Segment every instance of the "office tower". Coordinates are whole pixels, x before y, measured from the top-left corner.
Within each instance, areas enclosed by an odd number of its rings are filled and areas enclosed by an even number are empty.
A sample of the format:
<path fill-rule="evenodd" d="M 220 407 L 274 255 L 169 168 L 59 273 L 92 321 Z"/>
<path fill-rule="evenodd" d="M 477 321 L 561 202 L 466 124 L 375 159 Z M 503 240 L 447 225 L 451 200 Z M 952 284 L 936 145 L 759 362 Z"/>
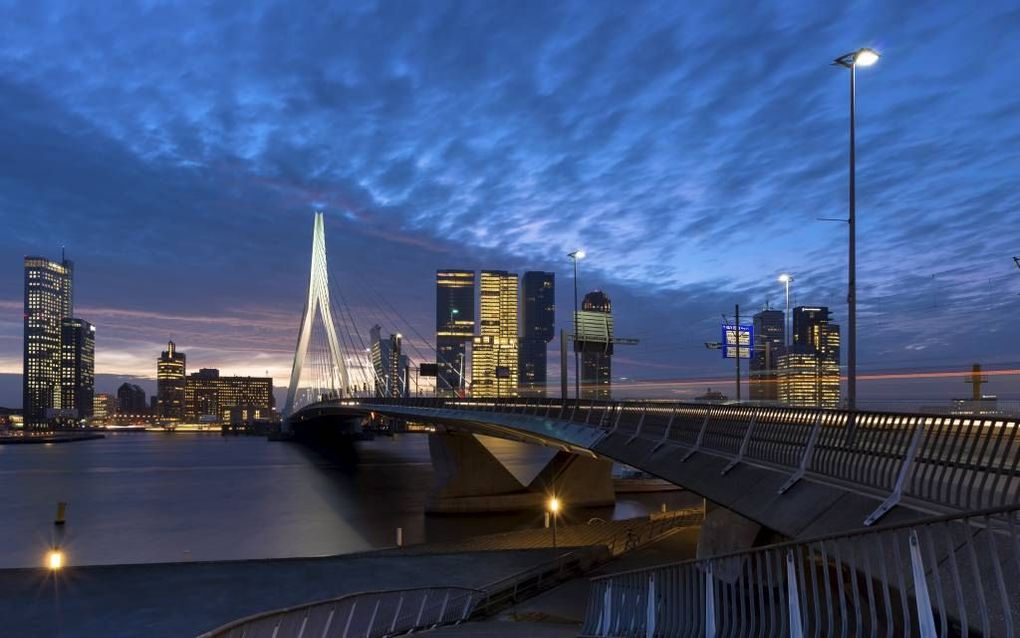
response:
<path fill-rule="evenodd" d="M 518 393 L 518 274 L 504 271 L 481 271 L 479 291 L 479 332 L 473 341 L 472 352 L 471 393 L 477 397 L 513 397 Z"/>
<path fill-rule="evenodd" d="M 64 318 L 61 325 L 61 410 L 70 411 L 76 419 L 84 419 L 93 416 L 95 329 L 90 323 L 77 318 Z"/>
<path fill-rule="evenodd" d="M 93 396 L 93 417 L 101 419 L 117 414 L 117 398 L 109 394 L 100 393 Z"/>
<path fill-rule="evenodd" d="M 140 415 L 149 413 L 149 408 L 146 393 L 142 388 L 135 384 L 125 383 L 119 387 L 117 392 L 118 414 L 127 415 Z"/>
<path fill-rule="evenodd" d="M 184 416 L 186 361 L 185 353 L 177 351 L 174 341 L 169 341 L 167 350 L 163 351 L 157 361 L 157 394 L 156 415 L 162 418 L 172 420 L 181 420 Z"/>
<path fill-rule="evenodd" d="M 574 350 L 581 353 L 581 397 L 589 399 L 609 400 L 611 396 L 611 359 L 613 352 L 613 321 L 610 298 L 604 292 L 596 290 L 585 295 L 577 319 L 577 337 Z"/>
<path fill-rule="evenodd" d="M 793 310 L 793 344 L 777 359 L 777 374 L 779 385 L 779 399 L 787 404 L 798 406 L 838 407 L 840 400 L 840 379 L 839 372 L 840 350 L 840 327 L 830 321 L 831 313 L 827 307 L 798 307 Z"/>
<path fill-rule="evenodd" d="M 405 354 L 399 356 L 398 371 L 398 375 L 402 384 L 402 391 L 400 396 L 407 397 L 412 396 L 412 390 L 410 376 L 411 365 L 409 357 Z"/>
<path fill-rule="evenodd" d="M 73 263 L 65 259 L 58 263 L 41 257 L 25 257 L 24 262 L 24 333 L 23 356 L 23 400 L 24 422 L 26 427 L 37 427 L 44 426 L 55 410 L 62 408 L 61 362 L 62 321 L 73 316 Z"/>
<path fill-rule="evenodd" d="M 384 397 L 396 397 L 407 396 L 407 357 L 401 353 L 402 345 L 402 334 L 392 334 L 386 339 L 382 339 L 380 326 L 376 325 L 370 330 L 371 354 L 374 376 L 375 396 Z"/>
<path fill-rule="evenodd" d="M 190 421 L 231 422 L 231 411 L 237 408 L 244 408 L 246 412 L 245 420 L 264 419 L 270 417 L 274 403 L 272 377 L 220 376 L 218 370 L 204 368 L 187 376 L 185 380 L 185 394 L 184 417 Z"/>
<path fill-rule="evenodd" d="M 449 396 L 463 392 L 465 385 L 465 378 L 467 363 L 467 344 L 471 342 L 475 333 L 475 271 L 446 269 L 436 271 L 436 331 L 437 369 L 436 388 L 438 394 Z"/>
<path fill-rule="evenodd" d="M 530 271 L 524 274 L 522 282 L 522 323 L 519 362 L 519 381 L 521 394 L 527 396 L 545 397 L 546 393 L 547 373 L 547 345 L 553 339 L 555 332 L 555 299 L 554 272 Z"/>
<path fill-rule="evenodd" d="M 749 389 L 751 399 L 757 401 L 778 401 L 778 378 L 776 372 L 778 365 L 778 358 L 782 354 L 785 342 L 785 317 L 783 311 L 766 308 L 753 316 L 754 349 L 749 363 L 750 369 Z"/>

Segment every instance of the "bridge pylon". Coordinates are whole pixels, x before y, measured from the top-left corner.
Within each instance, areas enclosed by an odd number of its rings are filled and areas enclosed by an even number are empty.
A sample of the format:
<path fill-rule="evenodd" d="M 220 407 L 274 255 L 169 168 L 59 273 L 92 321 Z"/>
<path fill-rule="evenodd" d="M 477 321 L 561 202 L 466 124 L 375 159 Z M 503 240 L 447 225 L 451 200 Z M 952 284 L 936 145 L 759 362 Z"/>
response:
<path fill-rule="evenodd" d="M 327 378 L 323 380 L 328 389 L 338 391 L 341 396 L 350 396 L 350 383 L 349 372 L 341 349 L 331 311 L 323 216 L 323 212 L 315 212 L 309 282 L 307 300 L 304 308 L 283 415 L 290 415 L 293 411 L 299 383 L 313 328 L 315 316 L 318 315 L 325 329 L 329 358 L 326 374 Z"/>

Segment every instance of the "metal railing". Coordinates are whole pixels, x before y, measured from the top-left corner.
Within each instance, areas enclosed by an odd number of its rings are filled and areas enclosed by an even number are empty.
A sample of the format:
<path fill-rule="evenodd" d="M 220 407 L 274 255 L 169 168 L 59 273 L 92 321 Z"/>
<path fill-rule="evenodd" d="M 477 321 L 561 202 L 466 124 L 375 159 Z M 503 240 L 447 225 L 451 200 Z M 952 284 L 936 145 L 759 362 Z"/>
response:
<path fill-rule="evenodd" d="M 704 636 L 914 636 L 929 637 L 954 635 L 1013 636 L 1020 628 L 1020 512 L 1015 505 L 961 516 L 940 517 L 914 524 L 877 528 L 634 571 L 593 578 L 582 635 L 604 637 Z"/>
<path fill-rule="evenodd" d="M 262 613 L 235 621 L 203 634 L 198 638 L 277 638 L 285 636 L 312 636 L 326 638 L 371 638 L 391 636 L 438 626 L 462 622 L 469 617 L 478 603 L 486 597 L 485 591 L 456 587 L 436 587 L 360 593 L 340 597 Z"/>
<path fill-rule="evenodd" d="M 1002 506 L 1020 502 L 1020 423 L 1017 419 L 795 408 L 713 405 L 651 401 L 640 402 L 562 401 L 555 399 L 419 399 L 363 399 L 367 403 L 431 409 L 480 410 L 555 419 L 602 430 L 602 443 L 610 435 L 625 436 L 622 446 L 642 441 L 655 447 L 678 446 L 687 450 L 684 460 L 696 453 L 709 454 L 729 460 L 723 475 L 741 462 L 789 472 L 781 494 L 806 476 L 855 486 L 886 500 L 863 522 L 872 525 L 903 499 L 910 499 L 934 514 Z"/>

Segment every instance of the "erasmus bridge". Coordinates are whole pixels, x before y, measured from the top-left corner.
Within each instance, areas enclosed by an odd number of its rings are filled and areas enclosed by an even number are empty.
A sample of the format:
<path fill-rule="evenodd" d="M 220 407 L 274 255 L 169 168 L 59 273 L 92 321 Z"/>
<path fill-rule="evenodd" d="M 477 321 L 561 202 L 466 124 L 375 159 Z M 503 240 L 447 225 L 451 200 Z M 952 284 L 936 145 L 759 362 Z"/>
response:
<path fill-rule="evenodd" d="M 315 441 L 357 436 L 369 418 L 426 424 L 438 483 L 429 504 L 433 512 L 494 510 L 507 499 L 536 504 L 549 492 L 577 506 L 612 503 L 611 467 L 614 462 L 640 469 L 704 497 L 706 506 L 697 559 L 592 578 L 582 636 L 643 636 L 1015 635 L 1020 628 L 1020 442 L 1015 419 L 740 405 L 712 405 L 654 400 L 609 401 L 560 398 L 381 398 L 374 395 L 373 368 L 353 328 L 331 298 L 322 213 L 315 217 L 309 285 L 285 407 L 284 432 Z M 551 447 L 556 452 L 533 484 L 521 485 L 480 442 L 479 434 Z M 470 597 L 455 613 L 431 624 L 462 621 L 478 611 Z M 762 528 L 785 541 L 756 547 Z M 386 635 L 373 622 L 358 635 Z M 311 391 L 302 396 L 298 385 L 306 374 Z M 316 329 L 322 343 L 311 349 Z"/>

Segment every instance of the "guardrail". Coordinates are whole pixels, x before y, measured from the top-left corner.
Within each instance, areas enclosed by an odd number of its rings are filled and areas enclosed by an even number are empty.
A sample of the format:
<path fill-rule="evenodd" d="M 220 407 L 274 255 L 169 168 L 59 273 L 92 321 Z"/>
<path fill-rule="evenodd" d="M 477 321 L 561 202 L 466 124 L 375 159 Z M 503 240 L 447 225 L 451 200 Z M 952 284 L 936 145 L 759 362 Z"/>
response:
<path fill-rule="evenodd" d="M 821 636 L 874 635 L 932 637 L 954 635 L 1013 636 L 1020 628 L 1020 583 L 1015 576 L 1020 567 L 1020 506 L 980 511 L 969 515 L 941 517 L 914 524 L 872 529 L 651 568 L 593 578 L 582 635 L 595 637 L 716 636 L 781 635 L 797 638 L 807 635 Z"/>
<path fill-rule="evenodd" d="M 1015 419 L 795 408 L 716 405 L 647 401 L 643 402 L 563 401 L 556 399 L 428 399 L 364 399 L 373 404 L 438 409 L 475 410 L 558 419 L 602 430 L 604 435 L 626 435 L 625 445 L 639 440 L 659 446 L 678 446 L 688 450 L 684 460 L 696 453 L 711 454 L 728 460 L 724 475 L 740 462 L 786 471 L 789 478 L 779 491 L 783 493 L 807 475 L 868 491 L 885 500 L 863 523 L 870 526 L 903 499 L 911 499 L 934 514 L 1002 506 L 1020 502 L 1020 421 Z"/>
<path fill-rule="evenodd" d="M 468 618 L 478 602 L 486 597 L 485 591 L 456 587 L 439 587 L 359 593 L 262 613 L 235 621 L 199 636 L 199 638 L 274 638 L 285 636 L 324 636 L 380 638 L 438 626 L 462 622 Z"/>

